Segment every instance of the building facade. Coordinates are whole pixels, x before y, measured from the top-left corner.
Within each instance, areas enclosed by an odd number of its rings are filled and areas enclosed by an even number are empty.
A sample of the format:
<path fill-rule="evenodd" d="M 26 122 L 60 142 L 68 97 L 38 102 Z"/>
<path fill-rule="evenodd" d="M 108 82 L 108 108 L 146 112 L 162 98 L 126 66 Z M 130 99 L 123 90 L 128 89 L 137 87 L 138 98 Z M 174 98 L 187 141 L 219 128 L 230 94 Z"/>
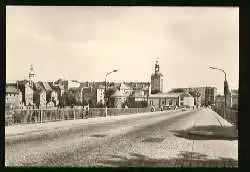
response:
<path fill-rule="evenodd" d="M 8 84 L 6 84 L 6 91 L 5 102 L 8 106 L 9 104 L 9 108 L 19 108 L 20 104 L 21 106 L 22 98 L 22 94 L 20 90 L 18 90 L 16 86 Z"/>
<path fill-rule="evenodd" d="M 99 103 L 104 104 L 105 103 L 104 96 L 105 92 L 104 94 L 105 90 L 104 86 L 100 86 L 100 87 L 96 89 L 96 103 L 99 104 Z"/>
<path fill-rule="evenodd" d="M 40 83 L 41 82 L 37 82 L 33 84 L 35 85 L 34 86 L 33 88 L 34 92 L 33 97 L 34 95 L 33 99 L 35 104 L 36 104 L 37 108 L 46 108 L 46 92 L 43 87 Z"/>
<path fill-rule="evenodd" d="M 161 108 L 163 106 L 180 106 L 180 97 L 181 93 L 157 93 L 155 94 L 151 94 L 148 98 L 148 105 L 151 107 Z"/>

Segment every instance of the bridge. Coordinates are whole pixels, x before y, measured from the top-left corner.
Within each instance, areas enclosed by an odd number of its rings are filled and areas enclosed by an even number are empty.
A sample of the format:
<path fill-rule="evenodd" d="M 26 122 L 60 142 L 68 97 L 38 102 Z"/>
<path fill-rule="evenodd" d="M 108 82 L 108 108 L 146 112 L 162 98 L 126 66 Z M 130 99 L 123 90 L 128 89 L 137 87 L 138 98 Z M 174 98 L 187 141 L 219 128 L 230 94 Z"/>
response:
<path fill-rule="evenodd" d="M 63 118 L 59 115 L 52 122 L 48 122 L 41 120 L 29 117 L 37 123 L 27 124 L 9 125 L 5 127 L 5 160 L 6 166 L 65 166 L 84 167 L 95 166 L 119 167 L 139 166 L 184 167 L 188 166 L 199 167 L 238 167 L 238 133 L 233 122 L 226 119 L 211 109 L 207 108 L 185 110 L 177 110 L 150 112 L 148 110 L 136 109 L 119 111 L 109 110 L 109 115 L 112 111 L 113 115 L 85 118 L 78 113 L 74 112 L 70 120 L 58 120 Z M 37 118 L 42 114 L 37 114 Z"/>

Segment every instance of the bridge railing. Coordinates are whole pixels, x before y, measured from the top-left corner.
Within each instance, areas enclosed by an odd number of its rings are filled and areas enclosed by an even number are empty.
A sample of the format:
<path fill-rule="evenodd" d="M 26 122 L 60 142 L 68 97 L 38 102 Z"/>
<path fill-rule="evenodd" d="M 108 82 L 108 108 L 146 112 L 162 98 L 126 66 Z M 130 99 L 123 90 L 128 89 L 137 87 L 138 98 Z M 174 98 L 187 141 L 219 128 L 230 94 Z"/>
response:
<path fill-rule="evenodd" d="M 104 108 L 90 108 L 88 111 L 81 109 L 67 108 L 69 109 L 24 109 L 6 110 L 5 113 L 5 125 L 25 124 L 30 123 L 40 123 L 56 121 L 65 120 L 70 120 L 79 119 L 90 118 L 106 116 L 106 109 Z M 152 108 L 108 108 L 107 111 L 107 115 L 109 116 L 124 115 L 128 114 L 139 113 L 150 112 Z M 161 109 L 157 109 L 154 111 L 158 111 Z"/>
<path fill-rule="evenodd" d="M 225 109 L 223 106 L 219 107 L 218 106 L 215 106 L 211 108 L 216 112 L 222 117 L 232 124 L 237 128 L 238 128 L 238 110 L 235 110 L 227 108 Z"/>

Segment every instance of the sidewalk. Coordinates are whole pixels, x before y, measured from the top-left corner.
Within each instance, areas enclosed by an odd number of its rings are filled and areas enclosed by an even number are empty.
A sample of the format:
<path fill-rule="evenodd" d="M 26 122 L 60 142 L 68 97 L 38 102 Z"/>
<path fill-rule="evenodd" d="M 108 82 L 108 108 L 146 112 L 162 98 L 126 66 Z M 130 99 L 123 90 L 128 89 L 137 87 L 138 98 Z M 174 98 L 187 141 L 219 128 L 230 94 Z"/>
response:
<path fill-rule="evenodd" d="M 215 112 L 208 108 L 201 111 L 197 120 L 192 128 L 188 129 L 188 132 L 193 135 L 205 136 L 220 137 L 235 138 L 233 139 L 238 138 L 238 134 L 236 130 L 232 124 L 228 122 L 223 118 Z"/>
<path fill-rule="evenodd" d="M 174 111 L 163 112 L 159 111 L 160 112 L 153 112 L 143 113 L 131 114 L 114 116 L 100 117 L 84 119 L 68 120 L 59 121 L 43 123 L 25 124 L 6 126 L 5 127 L 5 137 L 9 137 L 14 136 L 29 134 L 44 132 L 53 131 L 63 129 L 68 129 L 74 126 L 86 125 L 93 124 L 98 124 L 108 122 L 113 122 L 117 120 L 121 120 L 129 118 L 131 119 L 140 117 L 141 116 L 148 116 L 153 114 L 166 113 L 170 113 Z M 178 112 L 178 110 L 175 111 Z"/>

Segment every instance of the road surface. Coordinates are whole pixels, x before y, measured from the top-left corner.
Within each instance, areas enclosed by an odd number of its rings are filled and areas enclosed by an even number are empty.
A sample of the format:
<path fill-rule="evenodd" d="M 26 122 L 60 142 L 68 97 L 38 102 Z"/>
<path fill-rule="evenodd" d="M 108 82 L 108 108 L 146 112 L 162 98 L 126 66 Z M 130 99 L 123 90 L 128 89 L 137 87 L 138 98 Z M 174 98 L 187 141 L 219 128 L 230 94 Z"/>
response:
<path fill-rule="evenodd" d="M 202 139 L 185 135 L 177 135 L 175 131 L 185 130 L 195 125 L 195 123 L 203 114 L 204 109 L 181 112 L 163 112 L 151 113 L 144 116 L 136 116 L 109 121 L 104 121 L 103 123 L 81 124 L 74 126 L 70 129 L 60 130 L 55 130 L 55 132 L 45 136 L 42 135 L 33 139 L 25 139 L 15 142 L 7 139 L 5 145 L 5 160 L 6 166 L 72 166 L 76 167 L 83 166 L 113 166 L 117 167 L 126 166 L 162 166 L 166 167 L 173 166 L 226 166 L 235 167 L 238 163 L 238 141 L 226 139 Z"/>

